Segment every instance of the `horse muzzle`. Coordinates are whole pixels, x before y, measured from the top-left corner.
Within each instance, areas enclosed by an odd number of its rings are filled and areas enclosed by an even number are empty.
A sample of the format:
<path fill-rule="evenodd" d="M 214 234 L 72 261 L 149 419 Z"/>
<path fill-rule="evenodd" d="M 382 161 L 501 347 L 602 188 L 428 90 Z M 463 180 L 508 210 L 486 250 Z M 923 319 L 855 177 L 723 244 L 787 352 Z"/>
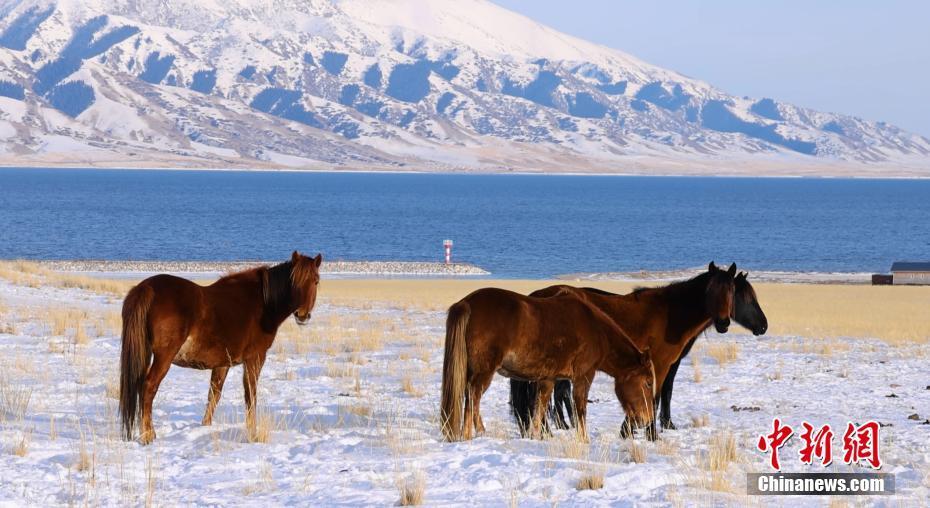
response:
<path fill-rule="evenodd" d="M 310 322 L 311 317 L 310 313 L 308 313 L 304 316 L 302 317 L 296 312 L 294 313 L 295 321 L 296 321 L 298 325 L 303 326 Z"/>
<path fill-rule="evenodd" d="M 727 332 L 731 321 L 727 318 L 728 319 L 720 319 L 714 320 L 714 324 L 717 332 L 722 334 Z"/>
<path fill-rule="evenodd" d="M 753 334 L 756 336 L 760 336 L 765 334 L 768 328 L 767 323 L 764 323 L 757 327 L 753 330 Z"/>

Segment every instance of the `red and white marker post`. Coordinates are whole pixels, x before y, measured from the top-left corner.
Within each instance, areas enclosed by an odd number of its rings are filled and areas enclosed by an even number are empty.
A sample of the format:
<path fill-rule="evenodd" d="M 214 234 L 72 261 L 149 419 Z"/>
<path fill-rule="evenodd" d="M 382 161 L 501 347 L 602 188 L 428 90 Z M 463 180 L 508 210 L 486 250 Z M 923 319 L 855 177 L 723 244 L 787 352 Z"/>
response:
<path fill-rule="evenodd" d="M 445 252 L 445 265 L 451 265 L 452 251 L 453 241 L 449 239 L 445 239 L 443 243 L 444 248 Z"/>

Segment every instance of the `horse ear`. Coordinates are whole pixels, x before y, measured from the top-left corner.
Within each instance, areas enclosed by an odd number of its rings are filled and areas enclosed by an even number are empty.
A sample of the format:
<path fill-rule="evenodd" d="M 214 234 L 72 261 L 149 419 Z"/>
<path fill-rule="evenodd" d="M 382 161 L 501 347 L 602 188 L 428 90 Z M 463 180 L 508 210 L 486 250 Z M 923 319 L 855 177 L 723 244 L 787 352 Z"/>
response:
<path fill-rule="evenodd" d="M 736 264 L 734 263 L 732 263 L 727 272 L 730 277 L 735 276 L 737 269 Z"/>
<path fill-rule="evenodd" d="M 291 260 L 293 263 L 297 263 L 299 261 L 300 257 L 300 255 L 298 251 L 296 250 L 294 250 L 292 254 Z"/>
<path fill-rule="evenodd" d="M 717 268 L 714 262 L 715 261 L 711 261 L 708 266 L 708 270 L 709 272 L 713 272 L 717 271 Z"/>
<path fill-rule="evenodd" d="M 321 265 L 323 258 L 321 253 L 317 253 L 319 254 L 314 258 L 314 263 L 317 268 L 319 268 Z"/>
<path fill-rule="evenodd" d="M 747 274 L 748 273 L 740 271 L 736 277 L 737 280 L 745 280 L 747 276 Z"/>

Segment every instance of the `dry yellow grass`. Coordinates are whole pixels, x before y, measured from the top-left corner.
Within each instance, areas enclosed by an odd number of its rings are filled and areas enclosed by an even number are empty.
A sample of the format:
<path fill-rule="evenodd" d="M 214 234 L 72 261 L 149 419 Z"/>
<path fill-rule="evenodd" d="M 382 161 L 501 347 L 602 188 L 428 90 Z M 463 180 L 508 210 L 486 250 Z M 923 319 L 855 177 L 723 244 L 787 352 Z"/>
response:
<path fill-rule="evenodd" d="M 759 283 L 754 286 L 770 324 L 769 335 L 794 335 L 819 338 L 862 337 L 878 338 L 890 342 L 930 342 L 930 316 L 925 310 L 930 307 L 930 287 L 767 283 Z M 591 286 L 619 293 L 630 292 L 637 284 L 624 282 L 508 280 L 362 279 L 333 279 L 324 281 L 320 289 L 321 302 L 348 306 L 358 309 L 371 309 L 380 304 L 407 311 L 441 311 L 476 289 L 489 286 L 501 287 L 526 294 L 547 285 L 562 283 Z M 0 261 L 0 277 L 22 285 L 37 287 L 45 285 L 80 288 L 89 291 L 121 297 L 138 281 L 131 280 L 112 280 L 50 271 L 36 263 L 21 261 Z M 367 330 L 380 330 L 370 334 L 362 329 L 356 331 L 356 351 L 377 350 L 383 342 L 382 331 L 394 336 L 391 326 L 380 328 L 373 326 Z"/>
<path fill-rule="evenodd" d="M 712 435 L 709 442 L 708 450 L 700 455 L 695 466 L 686 466 L 686 472 L 692 485 L 711 491 L 737 493 L 737 488 L 731 481 L 733 475 L 729 473 L 731 464 L 738 462 L 739 457 L 736 442 L 736 438 L 730 430 L 722 430 Z"/>
<path fill-rule="evenodd" d="M 159 479 L 159 471 L 157 461 L 153 456 L 147 456 L 145 463 L 145 485 L 146 489 L 145 504 L 146 507 L 150 507 L 154 505 L 158 487 Z"/>
<path fill-rule="evenodd" d="M 735 436 L 729 431 L 725 430 L 715 434 L 711 438 L 708 455 L 708 468 L 712 471 L 727 471 L 730 464 L 737 460 L 737 449 Z"/>
<path fill-rule="evenodd" d="M 15 440 L 13 445 L 11 449 L 11 453 L 16 456 L 20 457 L 24 457 L 28 454 L 30 441 L 31 437 L 31 431 L 22 431 L 19 438 Z"/>
<path fill-rule="evenodd" d="M 398 488 L 400 495 L 397 505 L 404 506 L 417 506 L 422 504 L 425 496 L 426 482 L 424 475 L 420 472 L 416 472 L 397 479 Z"/>
<path fill-rule="evenodd" d="M 598 490 L 604 487 L 604 477 L 603 473 L 593 472 L 582 474 L 576 485 L 576 490 Z"/>
<path fill-rule="evenodd" d="M 796 353 L 801 353 L 806 355 L 815 354 L 825 356 L 830 356 L 844 353 L 850 350 L 851 344 L 847 341 L 831 338 L 815 338 L 803 337 L 794 341 L 778 345 L 779 348 Z"/>
<path fill-rule="evenodd" d="M 656 441 L 656 450 L 659 455 L 666 456 L 677 456 L 680 450 L 679 446 L 677 442 L 671 439 L 667 438 L 663 438 Z"/>
<path fill-rule="evenodd" d="M 579 469 L 580 476 L 576 484 L 576 490 L 598 490 L 604 487 L 604 478 L 607 472 L 611 453 L 611 439 L 606 436 L 602 436 L 595 445 L 588 448 L 588 455 L 585 460 L 580 461 Z"/>
<path fill-rule="evenodd" d="M 696 383 L 701 383 L 703 379 L 703 376 L 701 368 L 700 358 L 701 354 L 695 353 L 690 355 L 692 364 L 693 372 L 693 381 Z"/>
<path fill-rule="evenodd" d="M 402 390 L 406 393 L 414 397 L 421 397 L 424 393 L 416 387 L 411 377 L 409 375 L 403 377 L 402 382 Z"/>
<path fill-rule="evenodd" d="M 691 416 L 692 427 L 696 428 L 700 428 L 705 427 L 709 424 L 709 415 L 705 414 L 695 415 Z"/>
<path fill-rule="evenodd" d="M 0 423 L 12 422 L 22 422 L 25 418 L 27 412 L 32 398 L 32 389 L 22 384 L 12 381 L 8 379 L 5 372 L 0 372 Z"/>
<path fill-rule="evenodd" d="M 547 456 L 557 459 L 570 459 L 579 460 L 584 459 L 590 456 L 590 444 L 584 440 L 580 433 L 576 432 L 569 432 L 565 433 L 559 433 L 546 440 Z"/>
<path fill-rule="evenodd" d="M 770 335 L 794 335 L 823 338 L 854 337 L 878 338 L 890 342 L 925 342 L 930 341 L 930 297 L 930 287 L 764 283 L 756 283 L 755 287 L 760 303 L 768 318 Z M 379 303 L 405 308 L 440 311 L 478 288 L 492 286 L 505 288 L 525 294 L 548 285 L 566 282 L 560 281 L 491 280 L 353 280 L 327 280 L 321 288 L 321 297 L 324 301 L 362 307 Z M 596 287 L 618 293 L 630 292 L 636 284 L 621 282 L 585 282 L 566 283 Z"/>
<path fill-rule="evenodd" d="M 628 450 L 631 462 L 639 464 L 646 462 L 648 456 L 646 447 L 636 439 L 628 439 Z"/>
<path fill-rule="evenodd" d="M 79 438 L 80 436 L 79 446 L 74 466 L 75 470 L 79 472 L 93 471 L 96 465 L 96 451 L 88 451 L 87 438 L 83 425 L 79 424 Z M 91 433 L 92 441 L 95 441 L 93 433 L 93 427 L 89 428 Z"/>
<path fill-rule="evenodd" d="M 15 322 L 8 318 L 7 320 L 0 322 L 0 334 L 4 334 L 15 335 L 19 332 Z"/>
<path fill-rule="evenodd" d="M 122 296 L 131 288 L 134 282 L 125 280 L 115 280 L 93 277 L 77 274 L 56 272 L 43 267 L 38 263 L 20 260 L 13 261 L 0 261 L 0 278 L 6 279 L 18 285 L 33 287 L 50 286 L 64 288 L 75 288 L 87 290 L 93 292 L 115 296 Z"/>
<path fill-rule="evenodd" d="M 273 415 L 261 410 L 256 410 L 255 423 L 253 428 L 246 426 L 247 436 L 250 443 L 269 443 L 271 438 L 272 433 L 276 428 L 278 423 L 275 419 Z"/>
<path fill-rule="evenodd" d="M 713 342 L 705 345 L 705 350 L 707 355 L 717 361 L 718 365 L 722 367 L 736 360 L 740 350 L 739 344 L 732 342 Z"/>

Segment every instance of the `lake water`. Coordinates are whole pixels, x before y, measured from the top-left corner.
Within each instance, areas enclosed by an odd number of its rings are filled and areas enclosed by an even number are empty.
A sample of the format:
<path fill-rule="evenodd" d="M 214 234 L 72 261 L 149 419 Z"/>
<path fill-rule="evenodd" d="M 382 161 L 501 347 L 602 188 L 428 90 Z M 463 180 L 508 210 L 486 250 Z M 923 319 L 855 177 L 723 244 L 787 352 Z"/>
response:
<path fill-rule="evenodd" d="M 0 258 L 159 260 L 285 260 L 293 248 L 345 260 L 442 260 L 442 239 L 454 239 L 454 259 L 479 265 L 500 277 L 543 277 L 566 273 L 677 269 L 734 261 L 742 267 L 765 270 L 866 272 L 887 270 L 893 260 L 924 260 L 930 258 L 930 181 L 900 180 L 690 178 L 654 177 L 331 173 L 0 169 Z"/>

